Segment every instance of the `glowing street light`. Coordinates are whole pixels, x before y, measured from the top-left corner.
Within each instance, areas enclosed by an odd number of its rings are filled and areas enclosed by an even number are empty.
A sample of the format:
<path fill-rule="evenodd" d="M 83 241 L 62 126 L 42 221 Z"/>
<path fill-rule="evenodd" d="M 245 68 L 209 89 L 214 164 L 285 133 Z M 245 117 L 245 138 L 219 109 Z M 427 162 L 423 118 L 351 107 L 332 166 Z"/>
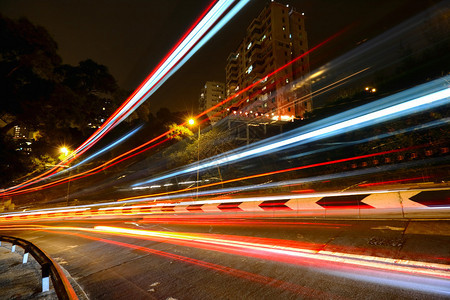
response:
<path fill-rule="evenodd" d="M 199 165 L 199 161 L 200 143 L 200 122 L 198 125 L 198 139 L 197 156 L 197 165 Z M 198 200 L 198 191 L 199 173 L 199 169 L 197 169 L 197 179 L 196 183 L 197 189 L 197 193 L 196 197 Z M 195 122 L 196 123 L 194 118 L 190 118 L 188 121 L 188 123 L 190 126 L 194 126 Z"/>
<path fill-rule="evenodd" d="M 66 147 L 64 146 L 60 148 L 60 153 L 64 154 L 64 156 L 67 156 L 69 152 L 69 149 Z"/>
<path fill-rule="evenodd" d="M 60 160 L 64 160 L 72 151 L 69 150 L 66 146 L 62 146 L 59 150 L 59 151 L 61 154 L 59 157 Z M 69 169 L 68 181 L 66 197 L 66 206 L 69 206 L 70 185 L 71 179 L 71 169 Z"/>

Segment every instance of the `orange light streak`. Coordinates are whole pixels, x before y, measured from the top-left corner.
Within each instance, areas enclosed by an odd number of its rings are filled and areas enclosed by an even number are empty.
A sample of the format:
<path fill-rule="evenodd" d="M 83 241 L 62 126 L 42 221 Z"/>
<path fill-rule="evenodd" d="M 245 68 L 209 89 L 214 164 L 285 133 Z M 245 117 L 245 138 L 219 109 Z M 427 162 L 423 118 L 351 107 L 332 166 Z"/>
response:
<path fill-rule="evenodd" d="M 309 50 L 303 54 L 297 57 L 283 66 L 270 73 L 258 81 L 250 85 L 244 89 L 214 106 L 197 115 L 195 119 L 199 118 L 218 107 L 223 105 L 244 92 L 252 88 L 261 82 L 264 78 L 268 78 L 273 76 L 298 60 L 316 50 L 340 35 L 348 29 L 348 27 L 330 37 Z M 12 191 L 21 189 L 26 186 L 36 183 L 43 180 L 49 176 L 42 178 L 44 176 L 48 174 L 50 176 L 58 172 L 61 168 L 59 167 L 55 167 L 37 176 L 26 181 L 19 186 L 13 187 L 8 189 L 8 192 L 4 192 L 0 193 L 0 196 L 5 196 L 19 194 L 18 192 L 14 193 Z M 119 156 L 122 157 L 140 149 L 145 146 L 158 140 L 172 133 L 176 129 L 171 129 L 155 138 Z M 100 168 L 106 164 L 108 164 L 117 159 L 117 157 L 100 166 L 82 173 L 73 175 L 74 176 L 65 178 L 67 181 L 78 175 L 94 172 L 98 168 Z M 82 154 L 86 149 L 75 156 L 69 157 L 59 163 L 66 165 Z M 141 84 L 139 88 L 135 90 L 133 94 L 123 103 L 121 107 L 125 106 L 131 97 L 144 85 L 146 81 L 157 69 L 156 67 L 150 76 L 143 82 Z M 74 153 L 85 145 L 95 134 L 95 132 L 91 137 L 75 150 Z M 39 190 L 39 186 L 25 190 L 28 192 Z M 187 35 L 198 22 L 199 20 L 197 21 L 186 34 Z M 108 120 L 114 117 L 114 116 L 120 110 L 118 109 Z M 166 57 L 167 58 L 174 51 L 175 46 Z M 186 120 L 178 126 L 183 126 L 187 124 Z M 47 183 L 44 187 L 49 187 L 53 185 Z M 208 11 L 205 10 L 202 16 Z M 214 1 L 210 6 L 211 7 L 213 5 Z M 165 61 L 163 60 L 160 64 L 161 64 Z M 182 41 L 181 39 L 178 44 Z M 108 132 L 107 130 L 104 134 Z M 167 138 L 164 142 L 168 140 Z"/>
<path fill-rule="evenodd" d="M 142 88 L 147 82 L 170 56 L 199 23 L 212 7 L 216 4 L 217 0 L 213 0 L 208 6 L 194 22 L 191 26 L 172 48 L 169 52 L 153 70 L 130 96 L 124 102 L 108 119 L 98 130 L 74 151 L 75 155 L 69 156 L 59 163 L 59 165 L 67 165 L 77 157 L 84 153 L 87 149 L 80 151 L 78 151 L 82 148 L 88 143 L 118 114 Z M 47 174 L 51 175 L 56 173 L 62 168 L 58 167 L 54 167 L 49 170 L 26 181 L 18 186 L 12 187 L 7 190 L 16 190 L 35 183 L 45 179 Z M 108 132 L 110 130 L 103 132 L 102 136 Z M 0 194 L 0 196 L 10 195 L 8 194 Z"/>
<path fill-rule="evenodd" d="M 280 170 L 263 173 L 241 177 L 203 185 L 197 187 L 193 187 L 172 191 L 160 193 L 150 194 L 119 199 L 118 201 L 122 201 L 133 200 L 143 198 L 154 197 L 173 194 L 194 190 L 235 182 L 245 180 L 273 175 L 305 169 L 310 168 L 328 165 L 355 160 L 393 153 L 424 147 L 426 146 L 415 146 L 411 147 L 386 151 L 353 157 L 324 162 L 291 168 Z"/>
<path fill-rule="evenodd" d="M 60 234 L 76 236 L 82 238 L 136 250 L 167 258 L 176 260 L 181 262 L 216 271 L 238 278 L 261 284 L 294 293 L 298 295 L 311 295 L 311 293 L 318 294 L 326 298 L 330 298 L 330 294 L 326 292 L 318 291 L 305 287 L 294 284 L 290 282 L 279 280 L 275 278 L 261 275 L 213 263 L 184 256 L 150 248 L 113 240 L 95 237 L 88 235 L 64 231 L 67 230 L 79 230 L 94 233 L 99 233 L 98 231 L 88 230 L 83 230 L 83 228 L 60 227 L 58 228 L 34 229 L 43 232 L 54 233 L 53 229 L 57 229 Z"/>
<path fill-rule="evenodd" d="M 96 174 L 117 164 L 127 159 L 149 150 L 165 142 L 170 139 L 168 138 L 165 139 L 136 153 L 131 154 L 131 153 L 148 145 L 164 136 L 165 135 L 161 135 L 137 147 L 114 158 L 90 170 L 85 171 L 80 173 L 51 182 L 40 186 L 14 192 L 7 193 L 7 195 L 14 195 L 23 194 L 36 191 L 55 186 L 62 184 L 70 180 L 72 181 L 76 180 Z M 127 158 L 121 158 L 129 154 L 130 154 Z"/>
<path fill-rule="evenodd" d="M 124 236 L 132 238 L 147 239 L 184 246 L 204 249 L 277 261 L 291 264 L 306 265 L 316 265 L 321 262 L 333 264 L 336 268 L 336 263 L 346 265 L 372 268 L 406 273 L 440 277 L 450 279 L 450 273 L 449 258 L 431 257 L 416 254 L 413 256 L 443 261 L 447 264 L 390 258 L 387 250 L 384 257 L 373 256 L 364 254 L 369 249 L 356 247 L 330 246 L 331 250 L 324 250 L 324 245 L 320 244 L 281 239 L 258 237 L 216 234 L 160 231 L 134 229 L 121 227 L 99 226 L 92 228 L 65 226 L 21 225 L 21 227 L 0 226 L 0 230 L 39 230 L 51 232 L 58 231 L 77 231 Z M 375 253 L 384 253 L 378 249 Z"/>
<path fill-rule="evenodd" d="M 447 279 L 450 279 L 450 266 L 441 264 L 390 258 L 329 251 L 317 249 L 313 245 L 287 240 L 278 240 L 265 238 L 237 237 L 223 235 L 153 231 L 124 228 L 104 226 L 97 226 L 93 228 L 99 232 L 139 238 L 138 237 L 186 246 L 206 249 L 229 253 L 261 258 L 294 264 L 304 264 L 306 259 L 309 263 L 312 260 L 321 261 L 327 263 L 337 263 L 345 265 L 378 269 L 405 273 L 439 277 Z"/>

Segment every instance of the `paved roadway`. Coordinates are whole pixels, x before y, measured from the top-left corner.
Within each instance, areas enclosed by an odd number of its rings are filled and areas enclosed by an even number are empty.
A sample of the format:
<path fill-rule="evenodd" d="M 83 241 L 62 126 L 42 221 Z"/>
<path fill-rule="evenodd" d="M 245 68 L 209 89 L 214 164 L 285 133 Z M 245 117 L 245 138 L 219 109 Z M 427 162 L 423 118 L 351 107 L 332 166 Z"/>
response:
<path fill-rule="evenodd" d="M 389 220 L 369 221 L 292 219 L 274 220 L 236 220 L 224 219 L 200 220 L 190 219 L 174 221 L 168 220 L 134 219 L 130 220 L 117 220 L 39 223 L 53 228 L 14 230 L 9 227 L 4 227 L 1 234 L 18 236 L 34 242 L 54 258 L 69 274 L 78 285 L 77 289 L 81 298 L 100 299 L 344 299 L 384 299 L 401 298 L 422 299 L 450 297 L 450 221 L 395 221 Z M 100 225 L 134 229 L 138 230 L 136 235 L 120 235 L 101 232 L 81 231 L 79 227 L 92 229 L 94 225 Z M 300 252 L 299 256 L 283 253 L 293 249 Z M 396 263 L 388 258 L 397 259 Z"/>

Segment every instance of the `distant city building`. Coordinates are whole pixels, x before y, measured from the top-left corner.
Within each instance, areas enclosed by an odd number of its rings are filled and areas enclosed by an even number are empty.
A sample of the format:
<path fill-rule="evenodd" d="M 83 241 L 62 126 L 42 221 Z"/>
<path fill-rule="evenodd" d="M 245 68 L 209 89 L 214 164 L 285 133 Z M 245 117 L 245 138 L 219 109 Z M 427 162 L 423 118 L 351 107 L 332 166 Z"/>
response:
<path fill-rule="evenodd" d="M 32 139 L 33 137 L 33 133 L 29 131 L 26 127 L 16 125 L 15 127 L 14 125 L 13 138 L 16 139 Z"/>
<path fill-rule="evenodd" d="M 19 151 L 27 153 L 25 154 L 29 154 L 33 151 L 31 146 L 34 141 L 33 136 L 33 132 L 29 131 L 26 127 L 15 125 L 13 129 L 13 137 L 15 141 L 16 147 L 15 151 Z"/>
<path fill-rule="evenodd" d="M 101 108 L 92 116 L 91 117 L 90 122 L 87 124 L 89 128 L 100 128 L 101 126 L 108 118 L 113 112 L 112 101 L 111 99 L 108 99 L 108 95 L 97 93 L 97 96 L 102 97 L 103 97 L 103 104 Z"/>
<path fill-rule="evenodd" d="M 199 103 L 199 108 L 201 112 L 207 110 L 221 102 L 225 99 L 225 84 L 222 82 L 208 81 L 201 90 L 200 94 Z M 223 117 L 223 111 L 224 107 L 218 107 L 207 113 L 207 114 L 210 121 L 212 125 L 213 125 L 219 120 Z"/>
<path fill-rule="evenodd" d="M 269 118 L 275 120 L 291 120 L 295 117 L 302 118 L 305 112 L 313 109 L 310 94 L 311 88 L 309 84 L 296 82 L 309 72 L 309 59 L 307 55 L 300 57 L 308 50 L 307 35 L 305 30 L 303 13 L 296 12 L 293 7 L 275 2 L 270 2 L 257 17 L 251 23 L 244 38 L 235 52 L 230 54 L 227 60 L 226 71 L 226 96 L 230 97 L 254 83 L 262 79 L 261 83 L 244 92 L 232 100 L 233 107 L 229 113 L 242 116 Z M 296 58 L 297 60 L 271 77 L 265 77 Z"/>

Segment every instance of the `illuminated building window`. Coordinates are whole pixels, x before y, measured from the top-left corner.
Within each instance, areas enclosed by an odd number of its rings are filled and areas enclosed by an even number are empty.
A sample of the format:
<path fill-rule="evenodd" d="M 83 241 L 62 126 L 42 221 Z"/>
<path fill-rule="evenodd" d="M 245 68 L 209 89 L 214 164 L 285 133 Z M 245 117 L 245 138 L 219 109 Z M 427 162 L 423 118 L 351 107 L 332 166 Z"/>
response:
<path fill-rule="evenodd" d="M 247 69 L 246 73 L 248 74 L 251 73 L 253 69 L 253 65 L 252 65 Z"/>
<path fill-rule="evenodd" d="M 247 50 L 249 50 L 252 45 L 252 42 L 250 42 L 247 47 Z"/>
<path fill-rule="evenodd" d="M 284 32 L 286 29 L 286 27 L 284 26 L 282 28 Z"/>

